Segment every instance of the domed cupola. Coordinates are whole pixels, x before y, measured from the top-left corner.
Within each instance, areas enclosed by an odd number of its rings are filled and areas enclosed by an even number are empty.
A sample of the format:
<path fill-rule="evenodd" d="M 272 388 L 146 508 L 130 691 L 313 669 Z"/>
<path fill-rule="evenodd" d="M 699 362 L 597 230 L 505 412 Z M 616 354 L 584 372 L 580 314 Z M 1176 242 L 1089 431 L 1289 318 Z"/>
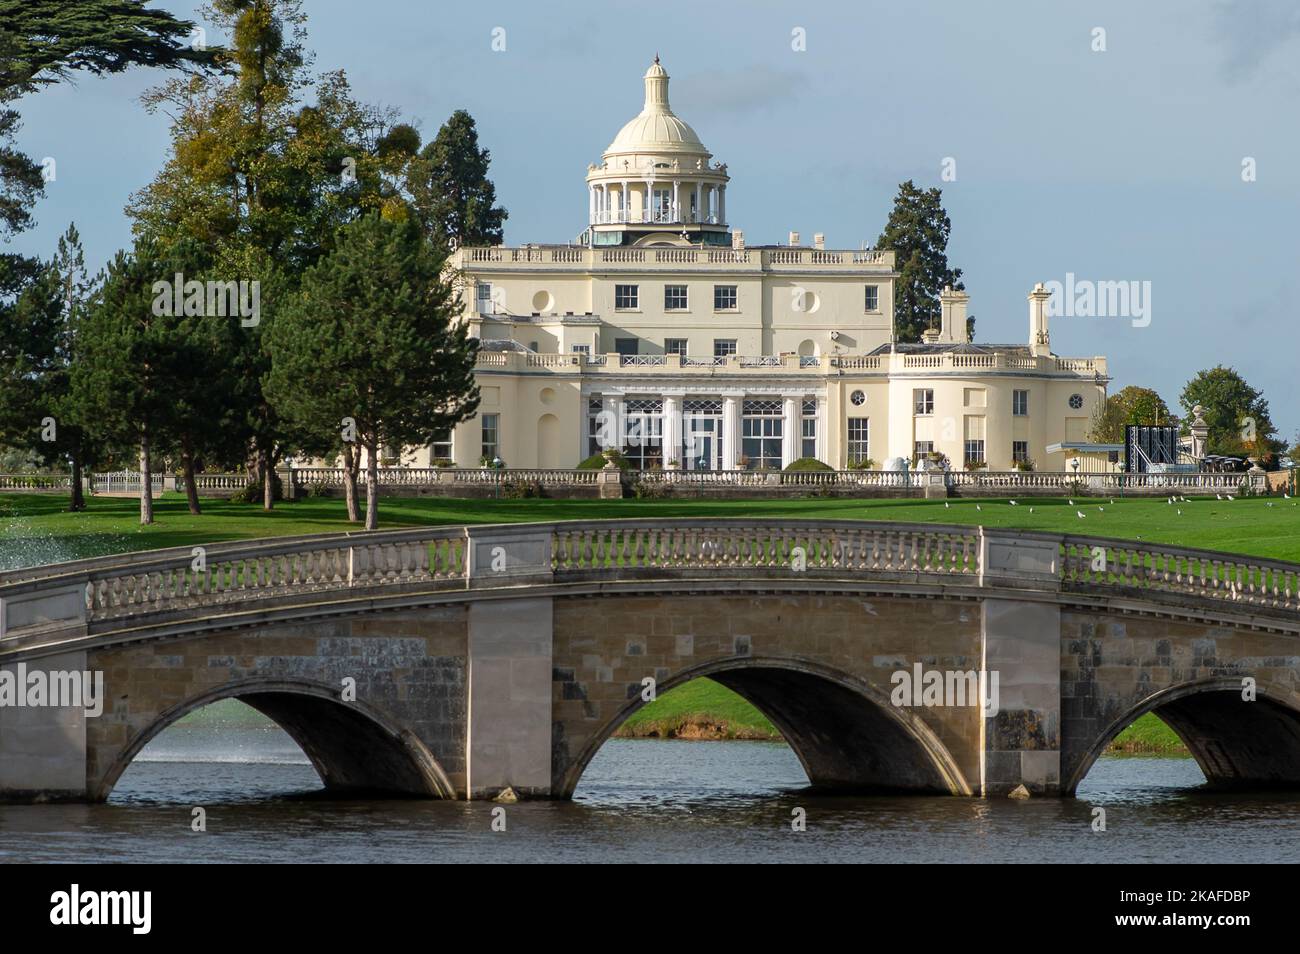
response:
<path fill-rule="evenodd" d="M 594 245 L 659 244 L 730 244 L 726 223 L 725 190 L 729 177 L 724 164 L 715 163 L 693 128 L 674 113 L 669 102 L 669 76 L 657 57 L 644 75 L 645 96 L 642 111 L 622 127 L 602 156 L 602 161 L 588 168 L 590 236 Z"/>

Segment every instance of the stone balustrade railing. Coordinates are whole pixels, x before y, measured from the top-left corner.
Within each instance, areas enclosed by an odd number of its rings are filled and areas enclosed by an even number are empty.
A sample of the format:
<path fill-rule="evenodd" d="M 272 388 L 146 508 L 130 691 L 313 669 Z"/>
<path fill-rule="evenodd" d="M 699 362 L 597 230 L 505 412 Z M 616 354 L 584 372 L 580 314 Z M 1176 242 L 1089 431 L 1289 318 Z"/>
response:
<path fill-rule="evenodd" d="M 1281 562 L 1205 550 L 1156 546 L 1092 537 L 1068 536 L 1063 538 L 1061 578 L 1064 586 L 1120 587 L 1140 591 L 1154 591 L 1241 603 L 1251 607 L 1291 611 L 1300 610 L 1300 564 Z"/>
<path fill-rule="evenodd" d="M 1089 596 L 1144 598 L 1186 606 L 1270 614 L 1293 622 L 1300 607 L 1300 564 L 1132 541 L 959 526 L 879 522 L 718 519 L 669 519 L 482 526 L 321 535 L 119 555 L 0 573 L 0 639 L 26 637 L 64 622 L 105 633 L 129 618 L 133 627 L 153 617 L 167 623 L 216 611 L 299 606 L 361 596 L 573 582 L 696 578 L 795 579 L 804 574 L 845 581 L 872 580 L 923 585 L 1044 589 Z M 1037 570 L 1022 570 L 1017 553 L 1037 553 Z"/>
<path fill-rule="evenodd" d="M 13 490 L 26 492 L 39 491 L 69 491 L 71 484 L 71 476 L 66 474 L 0 474 L 0 492 Z"/>
<path fill-rule="evenodd" d="M 499 269 L 526 269 L 558 264 L 577 265 L 590 270 L 614 270 L 625 268 L 640 271 L 650 268 L 680 269 L 694 266 L 715 269 L 719 266 L 730 266 L 738 271 L 753 271 L 810 268 L 831 270 L 861 270 L 868 267 L 885 275 L 895 266 L 895 252 L 858 249 L 836 250 L 809 248 L 591 248 L 583 246 L 529 246 L 515 247 L 493 246 L 489 247 L 469 247 L 459 250 L 456 257 L 456 266 L 471 273 Z"/>
<path fill-rule="evenodd" d="M 771 355 L 697 355 L 659 354 L 616 355 L 596 354 L 535 354 L 527 352 L 481 351 L 476 358 L 478 368 L 512 371 L 543 369 L 570 374 L 575 372 L 610 373 L 629 367 L 653 369 L 653 373 L 691 373 L 696 369 L 724 368 L 733 371 L 770 370 L 828 372 L 834 370 L 883 375 L 921 369 L 959 374 L 973 370 L 1002 370 L 1035 371 L 1060 377 L 1087 378 L 1107 374 L 1105 358 L 1064 359 L 1050 356 L 1032 357 L 997 352 L 989 354 L 968 354 L 950 353 L 917 355 L 904 353 L 876 355 L 801 355 L 790 353 Z"/>

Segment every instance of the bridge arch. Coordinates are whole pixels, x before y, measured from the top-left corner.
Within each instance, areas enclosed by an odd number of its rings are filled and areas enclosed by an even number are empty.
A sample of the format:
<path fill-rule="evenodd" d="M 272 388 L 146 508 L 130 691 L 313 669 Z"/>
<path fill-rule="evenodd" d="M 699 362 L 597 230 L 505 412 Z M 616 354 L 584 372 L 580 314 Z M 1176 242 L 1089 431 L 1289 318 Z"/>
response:
<path fill-rule="evenodd" d="M 704 675 L 732 689 L 760 710 L 776 726 L 798 758 L 814 789 L 830 793 L 908 792 L 919 794 L 971 795 L 973 790 L 945 745 L 920 718 L 891 704 L 887 692 L 843 672 L 801 659 L 776 656 L 746 656 L 714 660 L 679 671 L 656 684 L 656 692 L 666 691 Z M 594 733 L 561 775 L 558 795 L 570 799 L 594 755 L 628 718 L 645 704 L 638 694 Z"/>
<path fill-rule="evenodd" d="M 1154 713 L 1166 722 L 1189 750 L 1211 786 L 1219 788 L 1300 788 L 1300 696 L 1292 688 L 1273 681 L 1258 680 L 1255 702 L 1243 701 L 1241 675 L 1188 681 L 1151 693 L 1109 724 L 1082 757 L 1063 785 L 1063 794 L 1071 795 L 1120 732 L 1146 713 Z"/>
<path fill-rule="evenodd" d="M 304 680 L 252 677 L 220 685 L 160 712 L 144 730 L 133 737 L 112 759 L 91 796 L 98 801 L 106 801 L 124 771 L 154 737 L 188 713 L 220 700 L 235 698 L 264 714 L 285 731 L 307 756 L 327 790 L 401 796 L 455 798 L 455 790 L 441 766 L 417 736 L 365 702 L 341 702 L 337 687 Z"/>

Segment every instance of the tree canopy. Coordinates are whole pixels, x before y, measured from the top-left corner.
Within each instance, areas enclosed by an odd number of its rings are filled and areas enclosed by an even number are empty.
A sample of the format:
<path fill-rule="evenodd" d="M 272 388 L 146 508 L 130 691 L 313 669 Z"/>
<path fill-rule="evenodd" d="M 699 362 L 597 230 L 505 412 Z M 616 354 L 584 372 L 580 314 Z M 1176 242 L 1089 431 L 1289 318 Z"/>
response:
<path fill-rule="evenodd" d="M 895 251 L 899 276 L 895 289 L 895 308 L 894 331 L 899 342 L 918 342 L 925 330 L 937 321 L 940 311 L 939 297 L 945 286 L 962 291 L 961 270 L 948 266 L 947 245 L 951 229 L 951 222 L 941 203 L 942 193 L 937 187 L 922 191 L 909 179 L 901 184 L 887 223 L 876 244 L 878 249 Z M 968 322 L 968 333 L 973 333 L 974 321 Z"/>
<path fill-rule="evenodd" d="M 1234 455 L 1262 455 L 1282 449 L 1282 443 L 1275 439 L 1276 429 L 1270 417 L 1269 404 L 1260 391 L 1252 387 L 1234 369 L 1220 365 L 1197 373 L 1185 386 L 1180 396 L 1180 402 L 1186 414 L 1186 421 L 1192 420 L 1192 409 L 1200 404 L 1208 429 L 1208 453 Z"/>
<path fill-rule="evenodd" d="M 1110 396 L 1099 407 L 1092 426 L 1091 440 L 1101 443 L 1122 443 L 1125 439 L 1125 426 L 1131 424 L 1154 425 L 1158 424 L 1173 425 L 1178 424 L 1178 418 L 1172 414 L 1164 401 L 1156 391 L 1147 388 L 1131 385 Z"/>

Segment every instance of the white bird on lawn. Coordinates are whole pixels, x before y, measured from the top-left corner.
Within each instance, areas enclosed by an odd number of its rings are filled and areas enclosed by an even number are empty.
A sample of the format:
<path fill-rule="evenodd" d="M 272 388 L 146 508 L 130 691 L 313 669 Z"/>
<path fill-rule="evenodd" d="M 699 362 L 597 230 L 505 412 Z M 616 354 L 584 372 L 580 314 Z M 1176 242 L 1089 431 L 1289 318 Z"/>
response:
<path fill-rule="evenodd" d="M 1104 507 L 1098 505 L 1097 510 L 1100 512 L 1104 512 Z"/>
<path fill-rule="evenodd" d="M 1226 498 L 1229 501 L 1233 501 L 1234 497 L 1231 495 L 1227 495 Z"/>
<path fill-rule="evenodd" d="M 1068 504 L 1072 506 L 1074 506 L 1074 502 L 1072 499 L 1068 499 Z"/>
<path fill-rule="evenodd" d="M 1076 513 L 1079 519 L 1084 519 L 1085 515 L 1082 511 L 1076 511 Z"/>
<path fill-rule="evenodd" d="M 1013 500 L 1009 500 L 1009 504 L 1013 506 L 1017 505 L 1017 501 Z"/>
<path fill-rule="evenodd" d="M 1216 494 L 1216 499 L 1221 500 L 1223 499 L 1222 495 L 1217 493 Z"/>
<path fill-rule="evenodd" d="M 1028 509 L 1031 514 L 1034 512 L 1034 508 L 1032 506 Z"/>
<path fill-rule="evenodd" d="M 1185 496 L 1180 496 L 1179 499 L 1182 502 L 1187 502 L 1187 500 Z"/>
<path fill-rule="evenodd" d="M 1286 499 L 1290 499 L 1290 495 L 1285 492 L 1284 493 L 1284 498 Z"/>
<path fill-rule="evenodd" d="M 1110 498 L 1110 501 L 1109 501 L 1111 505 L 1114 505 L 1115 502 L 1113 498 Z"/>
<path fill-rule="evenodd" d="M 1174 497 L 1169 497 L 1167 501 L 1168 506 L 1169 505 L 1173 505 L 1174 501 Z"/>
<path fill-rule="evenodd" d="M 945 509 L 949 509 L 950 507 L 949 503 L 946 500 L 945 502 Z"/>
<path fill-rule="evenodd" d="M 982 511 L 982 506 L 978 504 L 976 506 L 977 511 Z"/>
<path fill-rule="evenodd" d="M 1179 509 L 1176 511 L 1178 515 L 1182 515 L 1182 513 L 1181 509 Z"/>

